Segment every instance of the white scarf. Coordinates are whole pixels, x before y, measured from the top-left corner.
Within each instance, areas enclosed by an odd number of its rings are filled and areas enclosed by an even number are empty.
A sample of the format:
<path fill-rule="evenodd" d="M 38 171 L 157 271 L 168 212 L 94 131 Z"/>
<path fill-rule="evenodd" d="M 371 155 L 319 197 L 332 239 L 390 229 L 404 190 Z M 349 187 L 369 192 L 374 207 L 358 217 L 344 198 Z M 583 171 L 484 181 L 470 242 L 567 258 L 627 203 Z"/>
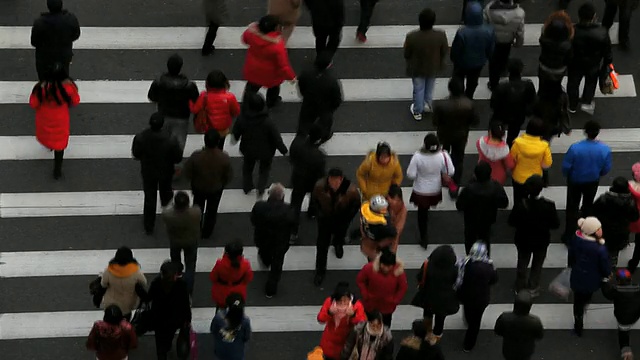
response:
<path fill-rule="evenodd" d="M 363 343 L 362 346 L 362 350 L 360 354 L 359 360 L 375 360 L 379 349 L 383 333 L 384 333 L 384 326 L 377 332 L 372 331 L 369 323 L 367 323 L 364 329 L 362 339 Z M 375 340 L 371 341 L 371 336 L 375 336 Z"/>

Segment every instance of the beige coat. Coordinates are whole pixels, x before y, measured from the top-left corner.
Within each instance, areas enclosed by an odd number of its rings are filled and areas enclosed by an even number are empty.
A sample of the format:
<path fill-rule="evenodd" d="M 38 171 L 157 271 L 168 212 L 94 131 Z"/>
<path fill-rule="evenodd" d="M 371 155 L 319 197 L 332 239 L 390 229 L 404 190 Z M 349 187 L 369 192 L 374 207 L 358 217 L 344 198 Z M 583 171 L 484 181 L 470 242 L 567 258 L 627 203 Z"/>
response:
<path fill-rule="evenodd" d="M 135 290 L 135 286 L 139 283 L 146 289 L 147 285 L 147 281 L 138 264 L 132 263 L 122 266 L 115 264 L 111 264 L 103 271 L 101 284 L 106 290 L 102 303 L 102 307 L 105 308 L 111 305 L 117 305 L 125 315 L 130 314 L 138 305 L 138 297 Z"/>
<path fill-rule="evenodd" d="M 302 0 L 268 0 L 268 14 L 278 16 L 282 24 L 286 26 L 289 25 L 295 25 L 300 17 L 301 15 L 301 8 Z"/>

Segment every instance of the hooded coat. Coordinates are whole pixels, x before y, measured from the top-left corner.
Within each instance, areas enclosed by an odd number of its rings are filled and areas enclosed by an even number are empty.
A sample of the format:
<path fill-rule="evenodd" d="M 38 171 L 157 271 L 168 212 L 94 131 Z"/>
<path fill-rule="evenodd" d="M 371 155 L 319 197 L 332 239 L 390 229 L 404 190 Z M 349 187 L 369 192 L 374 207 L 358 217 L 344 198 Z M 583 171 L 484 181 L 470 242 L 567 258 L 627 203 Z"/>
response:
<path fill-rule="evenodd" d="M 536 89 L 532 81 L 528 79 L 516 78 L 509 78 L 508 82 L 502 82 L 498 84 L 497 88 L 492 91 L 490 106 L 493 111 L 492 120 L 502 122 L 511 126 L 515 125 L 519 127 L 524 123 L 526 117 L 532 114 L 537 97 Z"/>
<path fill-rule="evenodd" d="M 343 94 L 341 84 L 331 69 L 318 70 L 316 66 L 312 68 L 304 71 L 298 77 L 298 88 L 303 101 L 300 110 L 300 126 L 307 127 L 321 117 L 331 116 L 343 102 Z M 299 133 L 308 133 L 309 128 L 303 128 L 298 130 Z"/>
<path fill-rule="evenodd" d="M 456 264 L 456 256 L 450 246 L 439 246 L 433 251 L 429 257 L 426 271 L 424 271 L 424 263 L 417 275 L 418 283 L 422 282 L 422 274 L 425 273 L 424 286 L 420 287 L 417 294 L 412 301 L 412 305 L 422 308 L 436 315 L 442 315 L 446 316 L 456 314 L 459 310 L 459 301 L 454 286 L 457 280 L 458 274 L 458 268 Z"/>
<path fill-rule="evenodd" d="M 356 174 L 358 180 L 358 184 L 364 199 L 368 200 L 375 195 L 386 195 L 391 184 L 401 184 L 403 179 L 403 171 L 398 156 L 394 153 L 391 154 L 391 159 L 387 165 L 382 165 L 377 161 L 376 152 L 372 151 L 367 155 L 365 159 L 358 168 Z"/>
<path fill-rule="evenodd" d="M 542 339 L 544 330 L 542 323 L 538 317 L 529 313 L 532 306 L 531 296 L 528 292 L 523 291 L 518 293 L 515 300 L 513 312 L 505 312 L 500 315 L 496 321 L 494 330 L 497 335 L 503 337 L 502 352 L 505 360 L 529 360 L 533 354 L 535 349 L 535 342 Z"/>
<path fill-rule="evenodd" d="M 64 63 L 69 63 L 73 56 L 73 42 L 77 40 L 80 36 L 80 26 L 78 20 L 75 15 L 63 9 L 61 12 L 53 13 L 44 13 L 34 21 L 31 33 L 31 45 L 36 48 L 36 62 L 53 64 L 57 62 Z"/>
<path fill-rule="evenodd" d="M 469 2 L 465 16 L 465 25 L 457 31 L 451 47 L 450 57 L 455 67 L 463 69 L 475 69 L 483 67 L 491 56 L 494 50 L 495 44 L 495 33 L 492 27 L 484 24 L 482 5 L 477 2 Z"/>
<path fill-rule="evenodd" d="M 495 223 L 497 216 L 497 210 L 507 208 L 509 201 L 503 186 L 494 180 L 491 180 L 487 174 L 487 179 L 478 180 L 474 180 L 462 189 L 456 202 L 456 207 L 458 211 L 463 211 L 465 226 L 487 226 Z"/>
<path fill-rule="evenodd" d="M 378 310 L 383 314 L 392 314 L 400 303 L 406 293 L 408 287 L 406 274 L 404 270 L 404 263 L 398 259 L 392 270 L 386 274 L 382 273 L 380 267 L 380 255 L 375 260 L 366 264 L 358 274 L 356 280 L 362 296 L 362 301 L 365 311 L 370 312 L 374 310 Z"/>
<path fill-rule="evenodd" d="M 71 99 L 70 105 L 63 101 L 59 105 L 54 98 L 44 96 L 44 89 L 42 89 L 42 101 L 39 100 L 37 95 L 33 93 L 30 95 L 29 102 L 30 107 L 36 111 L 35 119 L 36 125 L 36 139 L 45 147 L 49 149 L 58 151 L 66 149 L 68 145 L 70 130 L 70 121 L 69 108 L 76 106 L 80 103 L 80 98 L 76 84 L 68 80 L 63 82 L 62 86 Z M 57 97 L 62 100 L 59 90 Z M 52 86 L 47 84 L 42 84 L 45 86 Z"/>
<path fill-rule="evenodd" d="M 164 116 L 185 119 L 189 118 L 190 114 L 190 102 L 195 102 L 198 98 L 198 89 L 195 83 L 191 81 L 185 76 L 181 74 L 177 75 L 172 75 L 166 72 L 157 79 L 153 81 L 148 92 L 148 99 L 153 102 L 157 103 L 158 111 L 162 113 Z"/>
<path fill-rule="evenodd" d="M 159 178 L 165 176 L 171 176 L 174 172 L 174 165 L 182 161 L 183 153 L 176 139 L 170 136 L 168 132 L 160 130 L 156 131 L 149 128 L 139 133 L 134 137 L 132 145 L 132 154 L 136 160 L 139 160 L 141 164 L 141 172 L 143 177 Z"/>
<path fill-rule="evenodd" d="M 484 18 L 493 26 L 495 33 L 497 43 L 504 44 L 514 44 L 517 48 L 524 45 L 525 12 L 520 6 L 512 1 L 506 2 L 499 0 L 494 0 L 487 4 L 484 10 Z"/>
<path fill-rule="evenodd" d="M 120 324 L 114 325 L 108 323 L 104 321 L 96 321 L 91 330 L 88 338 L 86 344 L 87 349 L 96 351 L 96 358 L 99 360 L 121 360 L 126 358 L 130 350 L 137 348 L 138 344 L 138 340 L 135 332 L 131 324 L 125 320 L 121 320 Z"/>
<path fill-rule="evenodd" d="M 607 240 L 605 245 L 610 252 L 617 252 L 623 249 L 628 245 L 630 232 L 629 228 L 630 224 L 638 220 L 640 217 L 635 199 L 630 192 L 620 193 L 610 190 L 603 194 L 594 202 L 592 210 L 594 216 L 598 218 L 602 224 L 603 236 Z"/>
<path fill-rule="evenodd" d="M 317 316 L 317 321 L 325 326 L 320 342 L 320 346 L 325 356 L 334 359 L 339 359 L 342 350 L 352 329 L 359 323 L 366 321 L 366 316 L 364 308 L 360 300 L 352 299 L 352 304 L 354 313 L 353 316 L 342 318 L 339 322 L 329 313 L 333 299 L 329 296 L 324 302 Z"/>
<path fill-rule="evenodd" d="M 139 299 L 136 290 L 136 285 L 139 284 L 146 289 L 147 285 L 147 280 L 140 268 L 138 263 L 133 262 L 125 265 L 111 264 L 106 268 L 102 274 L 101 282 L 101 286 L 106 289 L 102 302 L 102 309 L 112 305 L 117 305 L 124 315 L 131 314 L 133 310 L 137 308 Z"/>
<path fill-rule="evenodd" d="M 274 157 L 276 149 L 282 154 L 286 155 L 288 150 L 283 141 L 279 131 L 270 118 L 266 108 L 257 112 L 251 110 L 247 107 L 244 107 L 241 114 L 234 125 L 232 131 L 234 138 L 240 140 L 240 150 L 242 154 L 248 158 L 263 160 L 267 160 Z"/>
<path fill-rule="evenodd" d="M 317 145 L 311 142 L 311 140 L 304 136 L 296 136 L 290 145 L 289 160 L 292 166 L 292 170 L 291 183 L 294 188 L 301 188 L 310 193 L 318 180 L 325 176 L 327 154 Z"/>
<path fill-rule="evenodd" d="M 584 234 L 578 230 L 569 244 L 568 255 L 568 266 L 572 269 L 570 277 L 570 286 L 573 291 L 585 294 L 591 294 L 601 288 L 602 279 L 609 277 L 611 269 L 607 250 L 602 239 L 598 240 L 593 236 Z"/>
<path fill-rule="evenodd" d="M 640 318 L 640 287 L 636 284 L 631 283 L 624 285 L 615 284 L 611 281 L 606 281 L 602 287 L 603 294 L 606 298 L 614 303 L 614 315 L 619 324 L 626 325 L 634 325 Z"/>
<path fill-rule="evenodd" d="M 571 39 L 574 31 L 569 17 L 561 17 L 551 18 L 546 21 L 539 39 L 541 50 L 539 58 L 540 66 L 545 72 L 550 75 L 563 76 L 573 56 Z M 568 30 L 568 37 L 562 39 L 551 36 L 552 31 L 547 31 L 550 26 L 555 26 L 553 21 L 558 19 L 558 25 L 561 21 L 564 27 Z"/>
<path fill-rule="evenodd" d="M 554 202 L 543 197 L 539 196 L 540 197 L 524 199 L 519 203 L 514 204 L 513 209 L 509 215 L 508 221 L 509 225 L 515 227 L 514 241 L 518 250 L 528 252 L 544 250 L 549 246 L 551 237 L 551 229 L 559 229 L 560 223 L 555 204 Z"/>
<path fill-rule="evenodd" d="M 345 220 L 350 222 L 358 211 L 361 203 L 360 196 L 356 187 L 345 177 L 335 194 L 328 186 L 327 178 L 325 177 L 317 181 L 312 194 L 311 198 L 316 201 L 319 210 L 318 215 L 319 217 Z M 333 201 L 333 196 L 335 196 L 335 201 Z"/>
<path fill-rule="evenodd" d="M 279 32 L 272 32 L 268 34 L 261 34 L 258 29 L 257 24 L 254 23 L 244 32 L 241 39 L 243 43 L 249 46 L 246 57 L 243 69 L 243 76 L 246 81 L 264 87 L 271 88 L 279 85 L 285 80 L 293 80 L 296 76 L 290 64 L 284 42 Z"/>
<path fill-rule="evenodd" d="M 477 140 L 476 145 L 479 157 L 478 162 L 487 162 L 491 168 L 491 178 L 503 186 L 507 177 L 507 172 L 511 171 L 515 166 L 515 162 L 505 141 L 495 144 L 489 142 L 489 136 L 484 136 Z"/>
<path fill-rule="evenodd" d="M 239 268 L 234 268 L 228 255 L 224 254 L 222 258 L 218 259 L 208 277 L 212 283 L 211 292 L 213 300 L 217 307 L 222 308 L 226 308 L 226 298 L 232 293 L 239 293 L 246 302 L 247 286 L 253 279 L 254 275 L 249 261 L 242 257 L 238 260 L 240 264 Z"/>
<path fill-rule="evenodd" d="M 195 114 L 199 113 L 204 108 L 207 115 L 207 121 L 208 127 L 204 130 L 205 134 L 210 129 L 214 129 L 221 133 L 221 135 L 226 135 L 227 130 L 231 128 L 233 120 L 240 114 L 240 106 L 234 94 L 225 89 L 210 89 L 205 92 L 202 92 L 195 102 L 189 102 L 190 111 Z"/>
<path fill-rule="evenodd" d="M 552 164 L 552 157 L 549 143 L 539 137 L 529 135 L 525 133 L 514 140 L 510 152 L 515 162 L 515 166 L 512 172 L 512 177 L 514 181 L 520 184 L 524 184 L 527 179 L 533 175 L 542 175 L 543 168 L 549 168 Z"/>

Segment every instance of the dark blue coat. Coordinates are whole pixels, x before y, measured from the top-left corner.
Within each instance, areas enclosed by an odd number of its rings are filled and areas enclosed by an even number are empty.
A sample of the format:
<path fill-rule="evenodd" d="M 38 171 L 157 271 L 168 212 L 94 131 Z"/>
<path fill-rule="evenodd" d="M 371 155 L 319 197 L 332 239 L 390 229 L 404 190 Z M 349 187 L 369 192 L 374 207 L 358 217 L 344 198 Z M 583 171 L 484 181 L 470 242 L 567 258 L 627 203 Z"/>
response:
<path fill-rule="evenodd" d="M 578 231 L 569 244 L 568 259 L 568 265 L 572 268 L 570 282 L 571 288 L 574 292 L 585 293 L 593 293 L 601 288 L 602 280 L 610 275 L 611 269 L 607 251 L 605 246 L 601 244 L 596 240 L 579 232 Z"/>
<path fill-rule="evenodd" d="M 452 43 L 450 56 L 455 67 L 466 69 L 480 68 L 484 66 L 493 53 L 495 44 L 495 33 L 492 27 L 484 24 L 482 11 L 482 7 L 479 3 L 474 1 L 469 3 L 466 10 L 465 19 L 465 25 L 458 30 Z"/>

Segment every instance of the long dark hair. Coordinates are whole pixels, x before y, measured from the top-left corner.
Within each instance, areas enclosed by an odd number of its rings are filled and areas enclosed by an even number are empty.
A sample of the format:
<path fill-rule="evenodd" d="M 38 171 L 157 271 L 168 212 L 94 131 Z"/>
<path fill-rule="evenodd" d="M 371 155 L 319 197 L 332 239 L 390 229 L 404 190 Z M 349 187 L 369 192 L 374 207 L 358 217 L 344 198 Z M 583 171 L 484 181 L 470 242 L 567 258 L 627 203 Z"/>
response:
<path fill-rule="evenodd" d="M 241 258 L 243 254 L 243 246 L 241 241 L 236 239 L 232 241 L 225 246 L 225 252 L 230 260 L 232 268 L 240 268 L 240 264 Z"/>
<path fill-rule="evenodd" d="M 244 301 L 241 295 L 237 293 L 231 293 L 225 300 L 227 308 L 227 312 L 225 316 L 228 323 L 228 327 L 231 329 L 237 329 L 242 323 L 244 319 Z"/>
<path fill-rule="evenodd" d="M 34 87 L 32 91 L 41 103 L 48 99 L 52 99 L 59 105 L 65 103 L 70 106 L 72 99 L 64 88 L 63 83 L 66 81 L 71 81 L 71 83 L 75 85 L 66 72 L 61 63 L 56 63 L 47 71 L 44 77 L 44 80 L 38 82 Z"/>
<path fill-rule="evenodd" d="M 115 264 L 119 265 L 124 266 L 130 263 L 138 263 L 136 259 L 133 257 L 133 253 L 131 249 L 125 246 L 123 246 L 118 249 L 117 249 L 116 253 L 114 257 L 109 263 L 110 264 Z"/>

